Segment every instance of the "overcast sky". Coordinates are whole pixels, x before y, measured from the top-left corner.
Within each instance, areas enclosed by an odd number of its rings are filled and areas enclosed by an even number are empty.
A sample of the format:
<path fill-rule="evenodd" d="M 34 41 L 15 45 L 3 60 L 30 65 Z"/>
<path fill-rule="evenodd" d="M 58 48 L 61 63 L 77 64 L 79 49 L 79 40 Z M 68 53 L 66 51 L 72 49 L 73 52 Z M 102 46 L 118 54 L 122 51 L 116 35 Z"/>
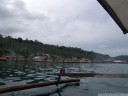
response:
<path fill-rule="evenodd" d="M 25 39 L 27 38 L 31 40 L 35 40 L 35 39 L 41 42 L 46 44 L 50 44 L 62 46 L 78 47 L 88 51 L 94 51 L 100 53 L 107 54 L 111 56 L 115 56 L 124 54 L 128 56 L 128 34 L 124 35 L 120 28 L 117 25 L 111 18 L 107 13 L 96 0 L 0 0 L 0 34 L 1 34 L 5 36 L 9 35 L 15 38 L 21 37 L 21 38 Z"/>

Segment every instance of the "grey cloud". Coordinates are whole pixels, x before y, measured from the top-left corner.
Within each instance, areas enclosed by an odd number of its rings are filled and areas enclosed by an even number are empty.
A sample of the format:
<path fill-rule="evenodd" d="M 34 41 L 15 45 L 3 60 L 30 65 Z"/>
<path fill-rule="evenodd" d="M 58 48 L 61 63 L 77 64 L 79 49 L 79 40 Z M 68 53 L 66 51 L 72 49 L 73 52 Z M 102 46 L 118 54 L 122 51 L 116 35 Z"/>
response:
<path fill-rule="evenodd" d="M 9 27 L 11 28 L 4 29 L 6 28 L 0 28 L 0 33 L 6 35 L 12 34 L 12 33 L 20 31 L 18 30 L 20 29 Z"/>
<path fill-rule="evenodd" d="M 0 3 L 0 15 L 1 19 L 4 18 L 12 18 L 16 16 L 23 11 L 24 12 L 27 10 L 24 8 L 24 4 L 21 0 L 17 0 L 12 2 L 12 0 L 1 0 Z"/>
<path fill-rule="evenodd" d="M 33 24 L 32 20 L 43 20 L 45 18 L 42 14 L 40 15 L 31 14 L 26 10 L 24 2 L 21 0 L 16 0 L 12 2 L 12 0 L 1 0 L 0 3 L 1 1 L 0 6 L 0 34 L 5 35 L 7 35 L 19 32 L 23 32 L 27 31 L 27 30 L 31 24 L 32 22 Z M 29 21 L 30 20 L 32 21 Z"/>
<path fill-rule="evenodd" d="M 11 24 L 13 23 L 10 22 L 6 23 L 8 22 L 5 23 L 4 21 L 4 23 L 1 27 L 0 25 L 0 34 L 5 35 L 11 35 L 13 33 L 25 31 L 21 28 L 25 28 L 23 26 L 25 25 L 17 24 L 16 24 L 16 21 L 12 21 L 15 22 L 15 24 L 14 22 L 12 26 Z"/>
<path fill-rule="evenodd" d="M 5 19 L 15 16 L 11 13 L 10 12 L 10 11 L 5 8 L 4 8 L 0 6 L 0 17 L 1 19 Z"/>
<path fill-rule="evenodd" d="M 11 11 L 6 7 L 7 3 L 8 5 L 7 0 L 1 0 L 0 3 L 0 21 L 2 19 L 6 19 L 14 16 L 14 13 L 13 12 L 9 12 Z"/>
<path fill-rule="evenodd" d="M 49 19 L 47 17 L 42 14 L 39 15 L 27 13 L 27 14 L 24 15 L 24 16 L 26 20 L 42 20 Z"/>
<path fill-rule="evenodd" d="M 20 22 L 22 25 L 21 21 L 18 16 L 17 12 L 21 10 L 17 10 L 17 7 L 14 3 L 19 2 L 19 0 L 17 0 L 13 3 L 11 1 L 7 0 L 1 0 L 3 1 L 0 1 L 4 3 L 0 3 L 0 33 L 4 35 L 9 35 L 9 34 L 21 31 L 21 30 L 20 26 L 21 28 Z M 9 8 L 6 6 L 11 6 L 14 8 Z"/>

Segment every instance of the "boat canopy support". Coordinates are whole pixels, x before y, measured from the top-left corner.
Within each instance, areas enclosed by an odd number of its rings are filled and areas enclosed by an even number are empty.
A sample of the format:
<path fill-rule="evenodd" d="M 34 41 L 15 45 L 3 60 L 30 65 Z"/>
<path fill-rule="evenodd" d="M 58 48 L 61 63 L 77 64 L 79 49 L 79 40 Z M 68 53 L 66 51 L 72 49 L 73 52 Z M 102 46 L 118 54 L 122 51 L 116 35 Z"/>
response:
<path fill-rule="evenodd" d="M 127 13 L 128 9 L 128 0 L 98 0 L 98 1 L 102 6 L 109 14 L 117 24 L 122 30 L 124 34 L 128 33 L 128 11 Z"/>

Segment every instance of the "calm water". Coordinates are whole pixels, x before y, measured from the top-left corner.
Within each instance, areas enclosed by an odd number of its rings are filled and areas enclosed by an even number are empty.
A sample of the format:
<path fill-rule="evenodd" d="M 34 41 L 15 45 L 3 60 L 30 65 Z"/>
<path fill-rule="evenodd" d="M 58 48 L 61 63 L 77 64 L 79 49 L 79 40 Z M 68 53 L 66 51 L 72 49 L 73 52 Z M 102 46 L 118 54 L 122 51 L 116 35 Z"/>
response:
<path fill-rule="evenodd" d="M 56 80 L 57 76 L 53 73 L 59 72 L 60 68 L 65 68 L 66 72 L 89 72 L 91 71 L 103 73 L 128 73 L 128 64 L 79 64 L 74 63 L 70 64 L 71 63 L 64 64 L 66 63 L 54 64 L 47 64 L 36 62 L 38 63 L 28 62 L 0 62 L 0 88 L 8 86 L 12 86 L 17 85 L 34 83 L 41 82 L 45 82 L 49 80 Z M 78 86 L 72 84 L 68 85 L 62 89 L 61 95 L 64 96 L 98 96 L 98 93 L 128 93 L 128 79 L 126 78 L 106 78 L 86 77 L 82 77 L 80 83 L 80 85 Z M 56 86 L 54 84 L 53 86 L 38 88 L 37 88 L 26 90 L 15 92 L 8 93 L 4 94 L 0 94 L 0 96 L 31 96 L 37 94 L 47 93 L 56 90 Z M 52 94 L 49 96 L 60 96 L 56 93 Z M 71 78 L 69 77 L 62 77 L 62 79 Z M 59 85 L 59 87 L 65 86 L 63 85 Z"/>

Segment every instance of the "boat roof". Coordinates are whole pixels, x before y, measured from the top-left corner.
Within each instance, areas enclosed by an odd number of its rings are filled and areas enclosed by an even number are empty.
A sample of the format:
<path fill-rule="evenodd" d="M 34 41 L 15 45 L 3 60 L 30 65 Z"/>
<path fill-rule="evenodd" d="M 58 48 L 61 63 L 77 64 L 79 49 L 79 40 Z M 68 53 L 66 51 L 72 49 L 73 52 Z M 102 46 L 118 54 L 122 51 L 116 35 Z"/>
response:
<path fill-rule="evenodd" d="M 128 9 L 128 0 L 98 0 L 98 1 L 109 14 L 117 24 L 122 30 L 124 34 L 128 33 L 128 11 L 127 13 Z"/>

